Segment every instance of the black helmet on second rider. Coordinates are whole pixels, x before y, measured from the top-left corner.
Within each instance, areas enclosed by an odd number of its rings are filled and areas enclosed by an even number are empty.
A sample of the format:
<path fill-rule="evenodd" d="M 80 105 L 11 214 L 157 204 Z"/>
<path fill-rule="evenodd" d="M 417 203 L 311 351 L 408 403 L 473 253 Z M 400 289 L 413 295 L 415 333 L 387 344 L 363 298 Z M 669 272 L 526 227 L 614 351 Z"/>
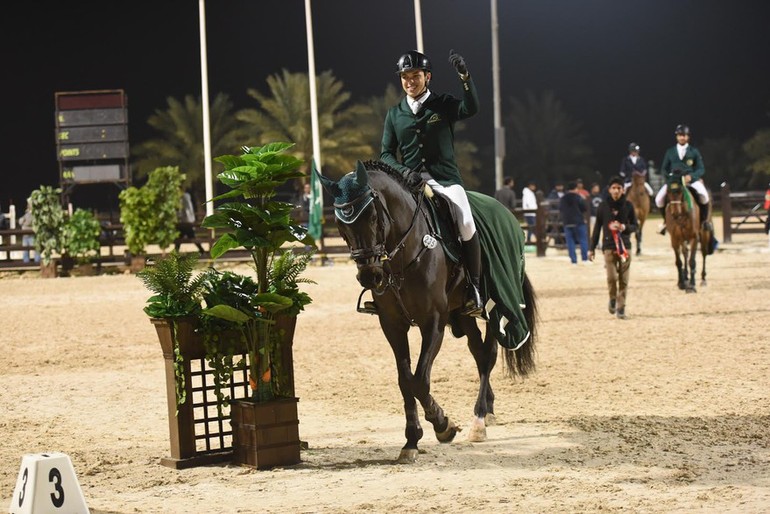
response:
<path fill-rule="evenodd" d="M 422 53 L 415 50 L 411 50 L 400 57 L 397 62 L 397 74 L 399 74 L 414 70 L 422 70 L 427 73 L 431 71 L 431 65 L 427 56 Z"/>
<path fill-rule="evenodd" d="M 634 152 L 638 152 L 640 151 L 640 147 L 637 143 L 633 142 L 631 142 L 628 147 L 628 151 L 629 153 Z"/>
<path fill-rule="evenodd" d="M 690 135 L 690 130 L 688 126 L 683 124 L 679 124 L 678 126 L 677 124 L 675 131 L 675 135 L 680 135 L 678 134 L 686 135 Z"/>

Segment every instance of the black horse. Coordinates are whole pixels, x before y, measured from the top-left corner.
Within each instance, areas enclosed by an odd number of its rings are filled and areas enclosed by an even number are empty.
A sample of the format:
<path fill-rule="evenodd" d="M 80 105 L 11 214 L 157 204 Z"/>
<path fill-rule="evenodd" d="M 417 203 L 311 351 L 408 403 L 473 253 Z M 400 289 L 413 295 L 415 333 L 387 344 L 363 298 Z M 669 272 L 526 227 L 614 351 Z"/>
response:
<path fill-rule="evenodd" d="M 333 195 L 337 225 L 357 266 L 357 279 L 365 290 L 372 290 L 373 302 L 367 309 L 378 315 L 381 327 L 394 353 L 398 374 L 398 382 L 404 401 L 406 421 L 406 442 L 398 458 L 399 463 L 415 462 L 418 452 L 418 442 L 423 437 L 416 401 L 420 403 L 440 442 L 451 442 L 460 429 L 446 414 L 429 392 L 432 365 L 441 347 L 445 328 L 448 323 L 456 337 L 467 336 L 469 349 L 475 360 L 480 382 L 469 439 L 473 441 L 486 440 L 486 425 L 494 423 L 494 395 L 489 382 L 498 355 L 498 342 L 508 346 L 504 351 L 507 374 L 512 377 L 523 376 L 534 370 L 535 332 L 537 317 L 534 290 L 523 269 L 523 234 L 514 216 L 493 198 L 469 192 L 470 203 L 491 200 L 494 213 L 486 219 L 517 235 L 514 254 L 509 262 L 497 263 L 497 284 L 488 276 L 495 264 L 488 254 L 484 256 L 485 275 L 482 279 L 482 291 L 488 299 L 484 313 L 489 321 L 483 338 L 475 318 L 461 314 L 466 280 L 463 266 L 451 257 L 451 251 L 442 250 L 441 237 L 432 216 L 432 201 L 424 198 L 426 189 L 419 193 L 411 193 L 399 173 L 380 161 L 359 162 L 355 171 L 347 174 L 338 182 L 319 175 L 324 188 Z M 408 335 L 411 326 L 418 327 L 422 338 L 419 360 L 412 371 Z M 505 286 L 499 278 L 507 271 L 521 294 L 516 302 L 506 301 Z M 502 246 L 501 241 L 494 240 L 490 246 Z M 505 303 L 516 303 L 511 311 Z M 486 241 L 482 236 L 482 252 Z M 477 226 L 486 225 L 482 220 Z"/>

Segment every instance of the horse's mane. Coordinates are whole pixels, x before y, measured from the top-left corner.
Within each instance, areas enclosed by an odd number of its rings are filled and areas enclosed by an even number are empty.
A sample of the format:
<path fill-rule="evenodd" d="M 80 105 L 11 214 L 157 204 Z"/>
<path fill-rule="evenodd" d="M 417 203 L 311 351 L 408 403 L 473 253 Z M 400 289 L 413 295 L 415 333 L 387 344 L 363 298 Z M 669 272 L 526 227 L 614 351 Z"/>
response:
<path fill-rule="evenodd" d="M 377 160 L 368 160 L 362 162 L 367 171 L 380 171 L 384 173 L 400 185 L 404 190 L 409 191 L 409 187 L 407 185 L 406 180 L 402 173 L 383 161 Z"/>

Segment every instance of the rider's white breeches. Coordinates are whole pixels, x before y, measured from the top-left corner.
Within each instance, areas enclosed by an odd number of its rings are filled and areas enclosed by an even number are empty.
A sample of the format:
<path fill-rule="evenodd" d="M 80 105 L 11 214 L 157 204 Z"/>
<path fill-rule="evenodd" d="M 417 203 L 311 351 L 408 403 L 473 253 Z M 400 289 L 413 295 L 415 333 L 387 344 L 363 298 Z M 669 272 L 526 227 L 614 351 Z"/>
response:
<path fill-rule="evenodd" d="M 707 190 L 702 180 L 698 180 L 689 184 L 696 192 L 698 195 L 700 204 L 705 204 L 709 202 L 710 198 Z M 667 186 L 665 183 L 659 191 L 655 199 L 656 207 L 662 208 L 664 207 L 667 190 Z"/>
<path fill-rule="evenodd" d="M 476 232 L 476 228 L 467 196 L 466 192 L 462 186 L 458 184 L 454 184 L 449 186 L 443 186 L 432 178 L 427 180 L 427 184 L 436 192 L 448 198 L 457 208 L 458 219 L 457 220 L 458 228 L 462 241 L 467 241 L 471 239 Z"/>

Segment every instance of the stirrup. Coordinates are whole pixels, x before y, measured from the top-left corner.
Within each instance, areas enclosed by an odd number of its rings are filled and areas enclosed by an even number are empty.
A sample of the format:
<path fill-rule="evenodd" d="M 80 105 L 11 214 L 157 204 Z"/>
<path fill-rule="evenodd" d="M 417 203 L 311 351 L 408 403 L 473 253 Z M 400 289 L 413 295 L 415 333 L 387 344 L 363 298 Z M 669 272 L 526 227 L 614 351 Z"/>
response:
<path fill-rule="evenodd" d="M 363 289 L 358 299 L 356 311 L 360 313 L 364 313 L 368 314 L 377 315 L 379 314 L 376 305 L 373 301 L 363 301 L 363 307 L 361 306 L 361 302 L 363 295 L 368 289 Z"/>

